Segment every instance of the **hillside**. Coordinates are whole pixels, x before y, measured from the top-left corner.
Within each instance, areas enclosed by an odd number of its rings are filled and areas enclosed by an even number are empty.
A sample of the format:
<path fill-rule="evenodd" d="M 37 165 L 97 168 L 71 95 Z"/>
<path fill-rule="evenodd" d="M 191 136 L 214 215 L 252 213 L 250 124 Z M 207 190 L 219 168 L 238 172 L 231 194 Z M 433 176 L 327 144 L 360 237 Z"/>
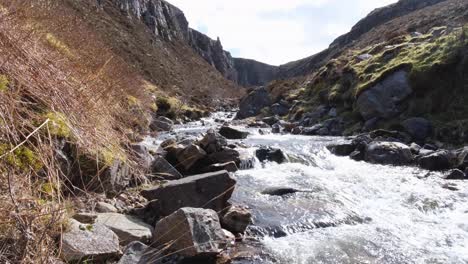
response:
<path fill-rule="evenodd" d="M 281 66 L 275 80 L 266 86 L 272 99 L 273 106 L 262 110 L 262 115 L 285 114 L 294 125 L 300 127 L 295 132 L 314 134 L 324 124 L 338 126 L 338 132 L 332 133 L 350 135 L 380 128 L 394 130 L 404 130 L 404 121 L 413 118 L 428 120 L 434 130 L 431 139 L 457 145 L 466 142 L 467 110 L 464 103 L 468 97 L 467 82 L 467 42 L 468 2 L 459 0 L 433 1 L 420 1 L 402 0 L 397 3 L 374 11 L 354 26 L 350 32 L 334 41 L 327 50 L 308 58 Z M 313 127 L 312 131 L 306 130 Z"/>

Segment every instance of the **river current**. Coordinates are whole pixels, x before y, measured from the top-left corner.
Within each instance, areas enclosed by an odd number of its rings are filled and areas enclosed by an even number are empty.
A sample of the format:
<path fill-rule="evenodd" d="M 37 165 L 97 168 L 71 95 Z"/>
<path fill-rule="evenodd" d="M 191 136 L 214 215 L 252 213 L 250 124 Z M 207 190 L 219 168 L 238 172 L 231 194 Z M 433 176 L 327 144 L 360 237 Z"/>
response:
<path fill-rule="evenodd" d="M 254 129 L 239 126 L 238 128 L 251 132 L 250 136 L 242 142 L 252 154 L 259 146 L 268 146 L 281 149 L 288 157 L 289 162 L 278 164 L 273 162 L 264 164 L 256 161 L 252 169 L 241 170 L 234 174 L 237 184 L 231 203 L 249 206 L 253 214 L 254 222 L 247 233 L 248 241 L 254 241 L 262 253 L 255 258 L 235 263 L 283 263 L 287 264 L 338 263 L 416 263 L 420 264 L 468 263 L 468 181 L 447 181 L 442 178 L 442 173 L 433 173 L 414 167 L 399 167 L 375 165 L 335 156 L 326 149 L 326 145 L 346 140 L 338 137 L 310 137 L 293 135 L 261 134 L 258 128 Z M 198 137 L 209 129 L 221 125 L 215 119 L 229 120 L 229 113 L 215 113 L 212 117 L 196 122 L 176 127 L 175 134 Z M 288 187 L 301 191 L 283 196 L 273 196 L 262 194 L 264 190 L 273 187 Z M 163 135 L 155 141 L 148 141 L 148 145 L 155 146 L 168 135 Z"/>

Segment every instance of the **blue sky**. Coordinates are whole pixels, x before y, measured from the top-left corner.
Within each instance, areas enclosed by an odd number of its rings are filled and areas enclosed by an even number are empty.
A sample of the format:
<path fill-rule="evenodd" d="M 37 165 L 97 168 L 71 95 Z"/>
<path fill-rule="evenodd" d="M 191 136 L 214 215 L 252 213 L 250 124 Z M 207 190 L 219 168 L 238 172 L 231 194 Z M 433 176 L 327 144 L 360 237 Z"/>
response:
<path fill-rule="evenodd" d="M 219 36 L 225 49 L 231 52 L 233 56 L 253 59 L 274 65 L 278 65 L 309 56 L 324 49 L 337 37 L 349 31 L 354 24 L 374 9 L 396 2 L 396 0 L 170 0 L 168 1 L 182 9 L 188 18 L 190 26 L 208 35 L 214 39 Z"/>

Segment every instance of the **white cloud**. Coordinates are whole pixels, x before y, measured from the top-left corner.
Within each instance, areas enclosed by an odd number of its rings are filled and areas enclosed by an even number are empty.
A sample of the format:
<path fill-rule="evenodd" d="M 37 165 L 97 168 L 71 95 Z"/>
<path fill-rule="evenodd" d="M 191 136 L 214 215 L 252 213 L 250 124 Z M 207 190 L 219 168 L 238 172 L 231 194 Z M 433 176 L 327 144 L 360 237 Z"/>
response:
<path fill-rule="evenodd" d="M 249 58 L 276 65 L 309 56 L 327 47 L 333 39 L 349 30 L 356 21 L 374 8 L 395 2 L 394 0 L 254 0 L 170 0 L 168 1 L 182 9 L 186 15 L 192 28 L 203 30 L 212 38 L 220 37 L 225 49 L 234 51 L 234 56 Z M 334 13 L 336 8 L 336 18 Z"/>

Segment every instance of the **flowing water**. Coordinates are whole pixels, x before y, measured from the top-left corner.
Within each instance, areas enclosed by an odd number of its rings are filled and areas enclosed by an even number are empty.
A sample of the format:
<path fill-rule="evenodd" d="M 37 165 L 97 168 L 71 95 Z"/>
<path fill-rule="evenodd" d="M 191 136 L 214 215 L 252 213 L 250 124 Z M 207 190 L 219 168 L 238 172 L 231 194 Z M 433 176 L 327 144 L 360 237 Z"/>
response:
<path fill-rule="evenodd" d="M 231 202 L 249 206 L 254 216 L 254 224 L 248 231 L 249 236 L 254 237 L 263 254 L 259 254 L 256 260 L 246 260 L 238 263 L 287 263 L 291 264 L 332 263 L 468 263 L 468 181 L 447 182 L 441 178 L 441 174 L 428 172 L 414 167 L 398 167 L 374 165 L 332 155 L 326 148 L 328 144 L 346 140 L 342 138 L 266 134 L 261 136 L 256 129 L 247 129 L 252 133 L 244 142 L 252 153 L 260 146 L 270 146 L 282 149 L 288 156 L 290 161 L 283 164 L 270 163 L 264 164 L 256 163 L 253 169 L 239 171 L 234 175 L 238 183 Z M 176 133 L 197 136 L 215 125 L 212 118 L 205 120 L 205 126 L 195 123 L 177 127 Z M 265 195 L 261 192 L 270 187 L 291 187 L 302 191 L 281 197 Z M 226 113 L 218 113 L 213 117 L 226 119 Z"/>

